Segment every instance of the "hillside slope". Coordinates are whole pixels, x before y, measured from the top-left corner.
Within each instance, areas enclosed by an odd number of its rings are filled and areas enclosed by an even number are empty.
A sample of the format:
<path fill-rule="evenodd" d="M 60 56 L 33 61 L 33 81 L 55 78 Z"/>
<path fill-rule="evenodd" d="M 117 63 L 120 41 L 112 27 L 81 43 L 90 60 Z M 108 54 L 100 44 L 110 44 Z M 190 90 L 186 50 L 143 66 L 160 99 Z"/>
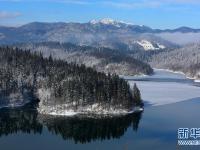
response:
<path fill-rule="evenodd" d="M 175 71 L 179 71 L 184 73 L 189 77 L 197 79 L 200 79 L 200 44 L 191 44 L 182 48 L 176 49 L 174 49 L 156 52 L 139 52 L 132 54 L 132 57 L 142 60 L 148 63 L 153 67 L 156 68 L 167 69 Z"/>
<path fill-rule="evenodd" d="M 17 47 L 19 47 L 25 50 L 25 49 L 29 49 L 33 52 L 42 52 L 42 53 L 45 57 L 49 57 L 51 55 L 53 58 L 65 60 L 68 62 L 73 62 L 80 65 L 81 64 L 85 64 L 87 67 L 91 67 L 97 70 L 97 71 L 102 72 L 121 75 L 126 75 L 147 74 L 151 74 L 153 71 L 151 67 L 147 64 L 143 62 L 133 58 L 129 56 L 129 53 L 120 51 L 121 50 L 116 50 L 102 47 L 98 48 L 87 46 L 80 46 L 68 43 L 48 42 L 45 42 L 41 43 L 34 43 L 18 44 Z"/>

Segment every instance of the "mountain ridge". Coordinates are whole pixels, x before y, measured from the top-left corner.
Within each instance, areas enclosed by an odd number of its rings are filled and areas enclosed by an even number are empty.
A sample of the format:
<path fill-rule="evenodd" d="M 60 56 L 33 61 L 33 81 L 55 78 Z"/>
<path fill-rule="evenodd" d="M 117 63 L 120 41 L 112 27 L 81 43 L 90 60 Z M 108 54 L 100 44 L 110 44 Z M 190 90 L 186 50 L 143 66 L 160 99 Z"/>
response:
<path fill-rule="evenodd" d="M 86 45 L 96 47 L 106 47 L 116 49 L 126 49 L 133 50 L 138 49 L 145 50 L 144 47 L 137 43 L 138 41 L 145 40 L 149 42 L 153 45 L 164 45 L 166 48 L 178 46 L 172 42 L 166 40 L 159 37 L 155 35 L 153 29 L 149 27 L 145 26 L 135 25 L 129 23 L 119 22 L 111 20 L 103 20 L 98 22 L 76 23 L 72 22 L 68 23 L 60 22 L 51 23 L 41 22 L 34 22 L 17 27 L 0 27 L 0 44 L 26 43 L 27 42 L 46 42 L 50 41 L 55 42 L 60 42 L 62 43 L 67 42 L 79 45 Z"/>
<path fill-rule="evenodd" d="M 19 28 L 26 26 L 33 25 L 42 25 L 46 24 L 50 25 L 63 24 L 61 25 L 72 24 L 83 24 L 81 25 L 87 24 L 96 25 L 96 24 L 113 25 L 113 26 L 121 24 L 124 25 L 132 27 L 135 26 L 140 27 L 144 27 L 149 29 L 149 33 L 162 32 L 181 32 L 185 33 L 190 32 L 200 32 L 200 28 L 195 28 L 187 26 L 180 26 L 176 28 L 171 29 L 169 28 L 164 29 L 154 28 L 144 25 L 138 25 L 130 22 L 120 21 L 109 18 L 103 18 L 103 19 L 96 20 L 98 19 L 93 19 L 87 22 L 65 22 L 61 21 L 55 22 L 42 22 L 38 21 L 30 22 L 19 26 L 13 27 L 2 25 L 1 24 L 0 28 L 10 28 L 14 29 Z"/>

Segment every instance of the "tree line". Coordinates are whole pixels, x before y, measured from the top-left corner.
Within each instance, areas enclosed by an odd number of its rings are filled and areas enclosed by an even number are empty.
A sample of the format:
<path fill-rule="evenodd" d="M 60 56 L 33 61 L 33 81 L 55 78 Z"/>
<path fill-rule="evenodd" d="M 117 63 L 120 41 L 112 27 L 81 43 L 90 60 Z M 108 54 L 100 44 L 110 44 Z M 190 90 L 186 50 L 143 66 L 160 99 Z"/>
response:
<path fill-rule="evenodd" d="M 8 97 L 13 94 L 19 94 L 23 97 L 27 95 L 37 98 L 39 89 L 47 90 L 50 91 L 48 99 L 47 97 L 42 101 L 43 105 L 68 104 L 75 109 L 81 106 L 92 106 L 93 104 L 97 104 L 105 109 L 109 109 L 110 107 L 118 109 L 131 109 L 135 105 L 141 105 L 142 103 L 139 90 L 135 92 L 131 90 L 129 84 L 123 79 L 119 78 L 119 76 L 115 74 L 107 74 L 95 71 L 95 70 L 84 65 L 78 65 L 74 63 L 69 63 L 65 61 L 61 60 L 54 60 L 51 55 L 47 58 L 44 58 L 41 53 L 33 53 L 16 48 L 0 47 L 0 98 L 1 104 L 9 100 Z"/>

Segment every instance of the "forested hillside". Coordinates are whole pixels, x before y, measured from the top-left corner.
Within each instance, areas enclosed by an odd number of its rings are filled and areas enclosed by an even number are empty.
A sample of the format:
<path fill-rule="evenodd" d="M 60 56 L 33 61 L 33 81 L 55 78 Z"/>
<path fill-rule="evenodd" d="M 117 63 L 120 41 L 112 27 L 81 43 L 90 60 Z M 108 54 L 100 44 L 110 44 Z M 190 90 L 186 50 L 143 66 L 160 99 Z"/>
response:
<path fill-rule="evenodd" d="M 132 53 L 132 55 L 133 57 L 144 61 L 148 63 L 153 67 L 156 68 L 169 69 L 175 71 L 179 71 L 183 72 L 189 77 L 200 79 L 200 44 L 191 44 L 182 48 L 176 49 L 167 50 L 150 52 L 138 52 Z"/>
<path fill-rule="evenodd" d="M 83 65 L 78 65 L 74 63 L 70 63 L 60 60 L 53 60 L 52 57 L 45 58 L 40 54 L 22 50 L 5 47 L 0 47 L 0 95 L 1 105 L 12 104 L 21 104 L 28 100 L 38 98 L 40 101 L 38 110 L 42 113 L 50 113 L 57 110 L 62 111 L 68 110 L 75 111 L 93 111 L 94 107 L 97 112 L 104 110 L 120 110 L 127 111 L 131 110 L 133 106 L 142 104 L 141 100 L 133 97 L 138 97 L 130 89 L 129 84 L 125 80 L 120 78 L 116 74 L 111 75 L 98 72 L 91 68 L 88 68 Z"/>
<path fill-rule="evenodd" d="M 151 67 L 147 64 L 134 58 L 130 57 L 128 51 L 124 49 L 119 50 L 117 49 L 113 49 L 102 47 L 97 48 L 88 46 L 80 46 L 68 43 L 50 42 L 44 42 L 40 43 L 35 43 L 17 44 L 17 47 L 19 47 L 23 49 L 29 49 L 33 52 L 41 52 L 45 57 L 49 57 L 51 55 L 53 58 L 65 60 L 68 62 L 74 62 L 79 65 L 84 64 L 88 67 L 91 67 L 95 69 L 100 72 L 122 75 L 126 75 L 147 74 L 151 74 L 153 71 Z"/>

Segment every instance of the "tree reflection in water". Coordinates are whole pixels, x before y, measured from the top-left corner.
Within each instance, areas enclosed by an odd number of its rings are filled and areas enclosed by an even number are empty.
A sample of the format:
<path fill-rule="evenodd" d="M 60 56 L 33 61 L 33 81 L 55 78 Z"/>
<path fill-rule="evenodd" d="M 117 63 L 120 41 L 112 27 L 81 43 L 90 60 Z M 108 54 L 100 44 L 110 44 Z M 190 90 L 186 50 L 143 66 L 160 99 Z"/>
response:
<path fill-rule="evenodd" d="M 19 109 L 3 109 L 1 110 L 0 111 L 0 137 L 4 135 L 15 134 L 19 132 L 27 133 L 31 134 L 31 133 L 35 134 L 36 133 L 42 133 L 43 125 L 37 121 L 37 112 L 34 110 L 29 109 L 25 110 Z"/>
<path fill-rule="evenodd" d="M 90 142 L 96 140 L 102 140 L 115 138 L 119 138 L 124 135 L 128 127 L 132 126 L 133 131 L 137 131 L 140 119 L 142 114 L 140 113 L 123 116 L 117 116 L 113 117 L 109 116 L 99 117 L 86 117 L 82 116 L 70 117 L 57 117 L 37 114 L 37 111 L 32 109 L 5 109 L 0 111 L 0 136 L 3 136 L 20 132 L 32 134 L 42 134 L 43 128 L 47 128 L 50 133 L 54 134 L 59 135 L 65 140 L 72 139 L 76 143 L 85 143 Z"/>

